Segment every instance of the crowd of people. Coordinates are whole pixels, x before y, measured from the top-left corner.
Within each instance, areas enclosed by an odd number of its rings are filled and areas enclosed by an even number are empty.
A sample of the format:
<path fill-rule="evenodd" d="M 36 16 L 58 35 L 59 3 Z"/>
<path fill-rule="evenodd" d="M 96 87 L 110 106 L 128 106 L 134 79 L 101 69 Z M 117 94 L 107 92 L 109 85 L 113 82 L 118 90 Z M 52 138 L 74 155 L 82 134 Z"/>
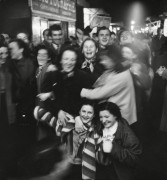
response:
<path fill-rule="evenodd" d="M 67 179 L 92 179 L 133 180 L 134 170 L 142 154 L 142 145 L 143 137 L 150 128 L 167 132 L 167 90 L 165 95 L 167 72 L 167 65 L 166 61 L 167 53 L 167 40 L 162 33 L 161 28 L 158 29 L 158 33 L 155 37 L 149 38 L 143 34 L 136 36 L 130 31 L 123 29 L 117 35 L 106 27 L 99 27 L 96 33 L 91 34 L 91 28 L 89 27 L 84 30 L 77 28 L 76 33 L 76 37 L 70 36 L 68 41 L 63 42 L 63 31 L 59 25 L 55 24 L 43 32 L 43 41 L 39 44 L 35 46 L 29 39 L 27 34 L 23 32 L 18 33 L 15 39 L 10 39 L 7 34 L 1 34 L 0 39 L 0 115 L 1 119 L 0 123 L 0 131 L 2 139 L 10 126 L 29 126 L 33 129 L 32 134 L 33 143 L 39 142 L 49 138 L 54 137 L 54 141 L 62 146 L 69 162 L 71 166 Z M 2 160 L 0 166 L 0 172 L 6 171 Z M 24 170 L 29 168 L 27 165 Z"/>

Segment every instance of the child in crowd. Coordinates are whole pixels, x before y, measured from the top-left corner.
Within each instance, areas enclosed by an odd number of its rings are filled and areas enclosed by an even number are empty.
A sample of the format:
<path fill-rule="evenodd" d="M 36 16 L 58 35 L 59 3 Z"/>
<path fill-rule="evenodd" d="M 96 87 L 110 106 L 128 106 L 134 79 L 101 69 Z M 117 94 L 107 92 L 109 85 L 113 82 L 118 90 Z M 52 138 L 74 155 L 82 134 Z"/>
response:
<path fill-rule="evenodd" d="M 69 116 L 69 121 L 67 121 L 66 126 L 63 126 L 58 119 L 57 124 L 56 131 L 57 135 L 61 136 L 64 143 L 65 143 L 65 147 L 71 159 L 71 163 L 73 164 L 71 172 L 71 175 L 75 177 L 69 177 L 73 179 L 77 178 L 81 179 L 82 172 L 81 174 L 82 153 L 85 139 L 90 130 L 93 123 L 94 117 L 95 115 L 93 102 L 86 100 L 82 103 L 79 113 L 79 117 L 78 115 L 74 120 L 74 118 Z M 80 132 L 77 132 L 75 129 L 75 122 L 78 121 L 79 118 L 82 122 L 84 127 L 84 131 Z"/>

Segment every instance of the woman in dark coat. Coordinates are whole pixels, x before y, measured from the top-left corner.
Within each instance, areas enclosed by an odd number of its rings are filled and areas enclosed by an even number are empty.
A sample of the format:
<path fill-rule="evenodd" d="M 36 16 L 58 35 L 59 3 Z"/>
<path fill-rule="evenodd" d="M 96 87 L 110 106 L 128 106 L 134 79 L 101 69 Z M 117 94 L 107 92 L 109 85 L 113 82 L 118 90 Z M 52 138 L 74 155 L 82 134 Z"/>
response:
<path fill-rule="evenodd" d="M 76 68 L 78 62 L 78 58 L 77 53 L 75 49 L 71 47 L 67 47 L 61 52 L 59 62 L 57 66 L 58 68 L 58 72 L 60 73 L 57 73 L 56 82 L 53 87 L 53 91 L 55 98 L 55 111 L 57 111 L 57 117 L 59 121 L 63 124 L 65 124 L 68 119 L 66 115 L 70 115 L 74 117 L 78 114 L 80 105 L 81 105 L 82 100 L 80 96 L 80 92 L 83 87 L 90 87 L 93 83 L 93 79 L 90 74 Z M 43 97 L 41 94 L 40 96 L 41 100 L 45 100 L 50 97 Z M 51 122 L 47 120 L 47 124 Z"/>

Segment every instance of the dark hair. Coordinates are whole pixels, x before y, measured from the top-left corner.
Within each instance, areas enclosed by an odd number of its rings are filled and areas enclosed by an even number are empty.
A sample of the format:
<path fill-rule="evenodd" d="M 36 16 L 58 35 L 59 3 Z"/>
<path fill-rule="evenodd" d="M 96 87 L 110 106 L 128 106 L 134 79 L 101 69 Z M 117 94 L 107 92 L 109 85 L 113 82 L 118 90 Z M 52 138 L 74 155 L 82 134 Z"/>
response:
<path fill-rule="evenodd" d="M 83 47 L 86 41 L 92 41 L 95 45 L 98 50 L 98 45 L 96 41 L 92 38 L 89 37 L 87 38 L 83 41 L 81 46 L 81 50 L 83 50 Z"/>
<path fill-rule="evenodd" d="M 101 103 L 97 106 L 98 114 L 100 111 L 104 111 L 106 110 L 110 112 L 111 114 L 115 116 L 117 121 L 120 121 L 122 119 L 122 115 L 121 114 L 120 109 L 115 103 L 111 102 L 103 102 L 105 103 Z M 98 116 L 98 120 L 96 124 L 96 130 L 98 134 L 102 135 L 102 131 L 104 127 L 102 123 L 100 121 L 99 114 Z"/>
<path fill-rule="evenodd" d="M 24 49 L 23 52 L 23 56 L 25 57 L 29 57 L 30 55 L 30 50 L 28 46 L 23 40 L 19 39 L 14 39 L 9 42 L 12 43 L 14 42 L 17 43 L 17 44 L 20 50 L 22 47 Z"/>
<path fill-rule="evenodd" d="M 97 30 L 97 36 L 98 36 L 101 30 L 108 30 L 111 36 L 111 31 L 109 30 L 110 29 L 105 26 L 103 26 L 101 27 Z"/>
<path fill-rule="evenodd" d="M 5 39 L 3 35 L 1 33 L 0 38 L 0 45 L 4 45 L 5 43 Z"/>
<path fill-rule="evenodd" d="M 50 35 L 50 33 L 49 29 L 45 29 L 43 32 L 43 37 L 47 31 L 48 31 L 49 35 Z"/>
<path fill-rule="evenodd" d="M 113 61 L 115 65 L 114 69 L 116 72 L 120 72 L 123 71 L 121 64 L 123 57 L 122 59 L 122 55 L 120 49 L 120 48 L 115 45 L 111 45 L 109 46 L 104 50 L 99 53 L 98 56 L 99 61 L 101 61 L 105 55 L 106 56 L 109 57 Z"/>
<path fill-rule="evenodd" d="M 50 25 L 49 32 L 50 30 L 50 34 L 52 34 L 52 31 L 61 31 L 62 29 L 60 25 L 56 24 L 55 24 L 51 26 Z"/>
<path fill-rule="evenodd" d="M 116 35 L 116 33 L 112 31 L 110 34 L 111 35 Z"/>
<path fill-rule="evenodd" d="M 140 52 L 139 48 L 133 43 L 126 43 L 128 44 L 121 45 L 121 49 L 124 49 L 122 48 L 126 47 L 132 50 L 134 54 L 136 54 L 138 56 Z"/>
<path fill-rule="evenodd" d="M 36 51 L 35 55 L 37 56 L 40 49 L 41 50 L 42 49 L 47 51 L 49 59 L 50 58 L 52 58 L 52 54 L 51 50 L 44 45 L 42 44 L 41 44 L 36 47 Z"/>
<path fill-rule="evenodd" d="M 75 68 L 76 66 L 77 68 L 78 58 L 78 52 L 75 48 L 70 45 L 65 46 L 62 50 L 61 50 L 59 55 L 58 58 L 57 64 L 56 64 L 59 69 L 61 70 L 62 68 L 60 63 L 63 55 L 65 51 L 71 51 L 75 53 L 77 57 L 76 62 Z"/>
<path fill-rule="evenodd" d="M 93 107 L 94 109 L 95 107 L 95 102 L 92 100 L 90 100 L 83 98 L 81 102 L 80 108 L 81 110 L 82 106 L 87 105 L 89 105 Z"/>

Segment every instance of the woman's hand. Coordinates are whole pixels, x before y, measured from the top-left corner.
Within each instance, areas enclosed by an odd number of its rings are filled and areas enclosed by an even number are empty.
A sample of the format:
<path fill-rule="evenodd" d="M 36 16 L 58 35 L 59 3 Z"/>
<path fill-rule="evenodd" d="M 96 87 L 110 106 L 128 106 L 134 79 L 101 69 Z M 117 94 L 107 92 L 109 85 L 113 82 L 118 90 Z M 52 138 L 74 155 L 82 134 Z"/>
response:
<path fill-rule="evenodd" d="M 75 131 L 79 133 L 84 132 L 82 131 L 86 131 L 85 130 L 83 123 L 80 118 L 79 116 L 75 118 Z"/>
<path fill-rule="evenodd" d="M 66 126 L 66 122 L 70 119 L 68 118 L 73 118 L 70 114 L 62 110 L 61 109 L 58 113 L 58 119 L 60 124 L 64 126 Z"/>
<path fill-rule="evenodd" d="M 44 101 L 50 98 L 51 99 L 53 99 L 53 95 L 54 96 L 52 92 L 47 92 L 49 93 L 41 93 L 36 96 L 42 101 Z"/>

